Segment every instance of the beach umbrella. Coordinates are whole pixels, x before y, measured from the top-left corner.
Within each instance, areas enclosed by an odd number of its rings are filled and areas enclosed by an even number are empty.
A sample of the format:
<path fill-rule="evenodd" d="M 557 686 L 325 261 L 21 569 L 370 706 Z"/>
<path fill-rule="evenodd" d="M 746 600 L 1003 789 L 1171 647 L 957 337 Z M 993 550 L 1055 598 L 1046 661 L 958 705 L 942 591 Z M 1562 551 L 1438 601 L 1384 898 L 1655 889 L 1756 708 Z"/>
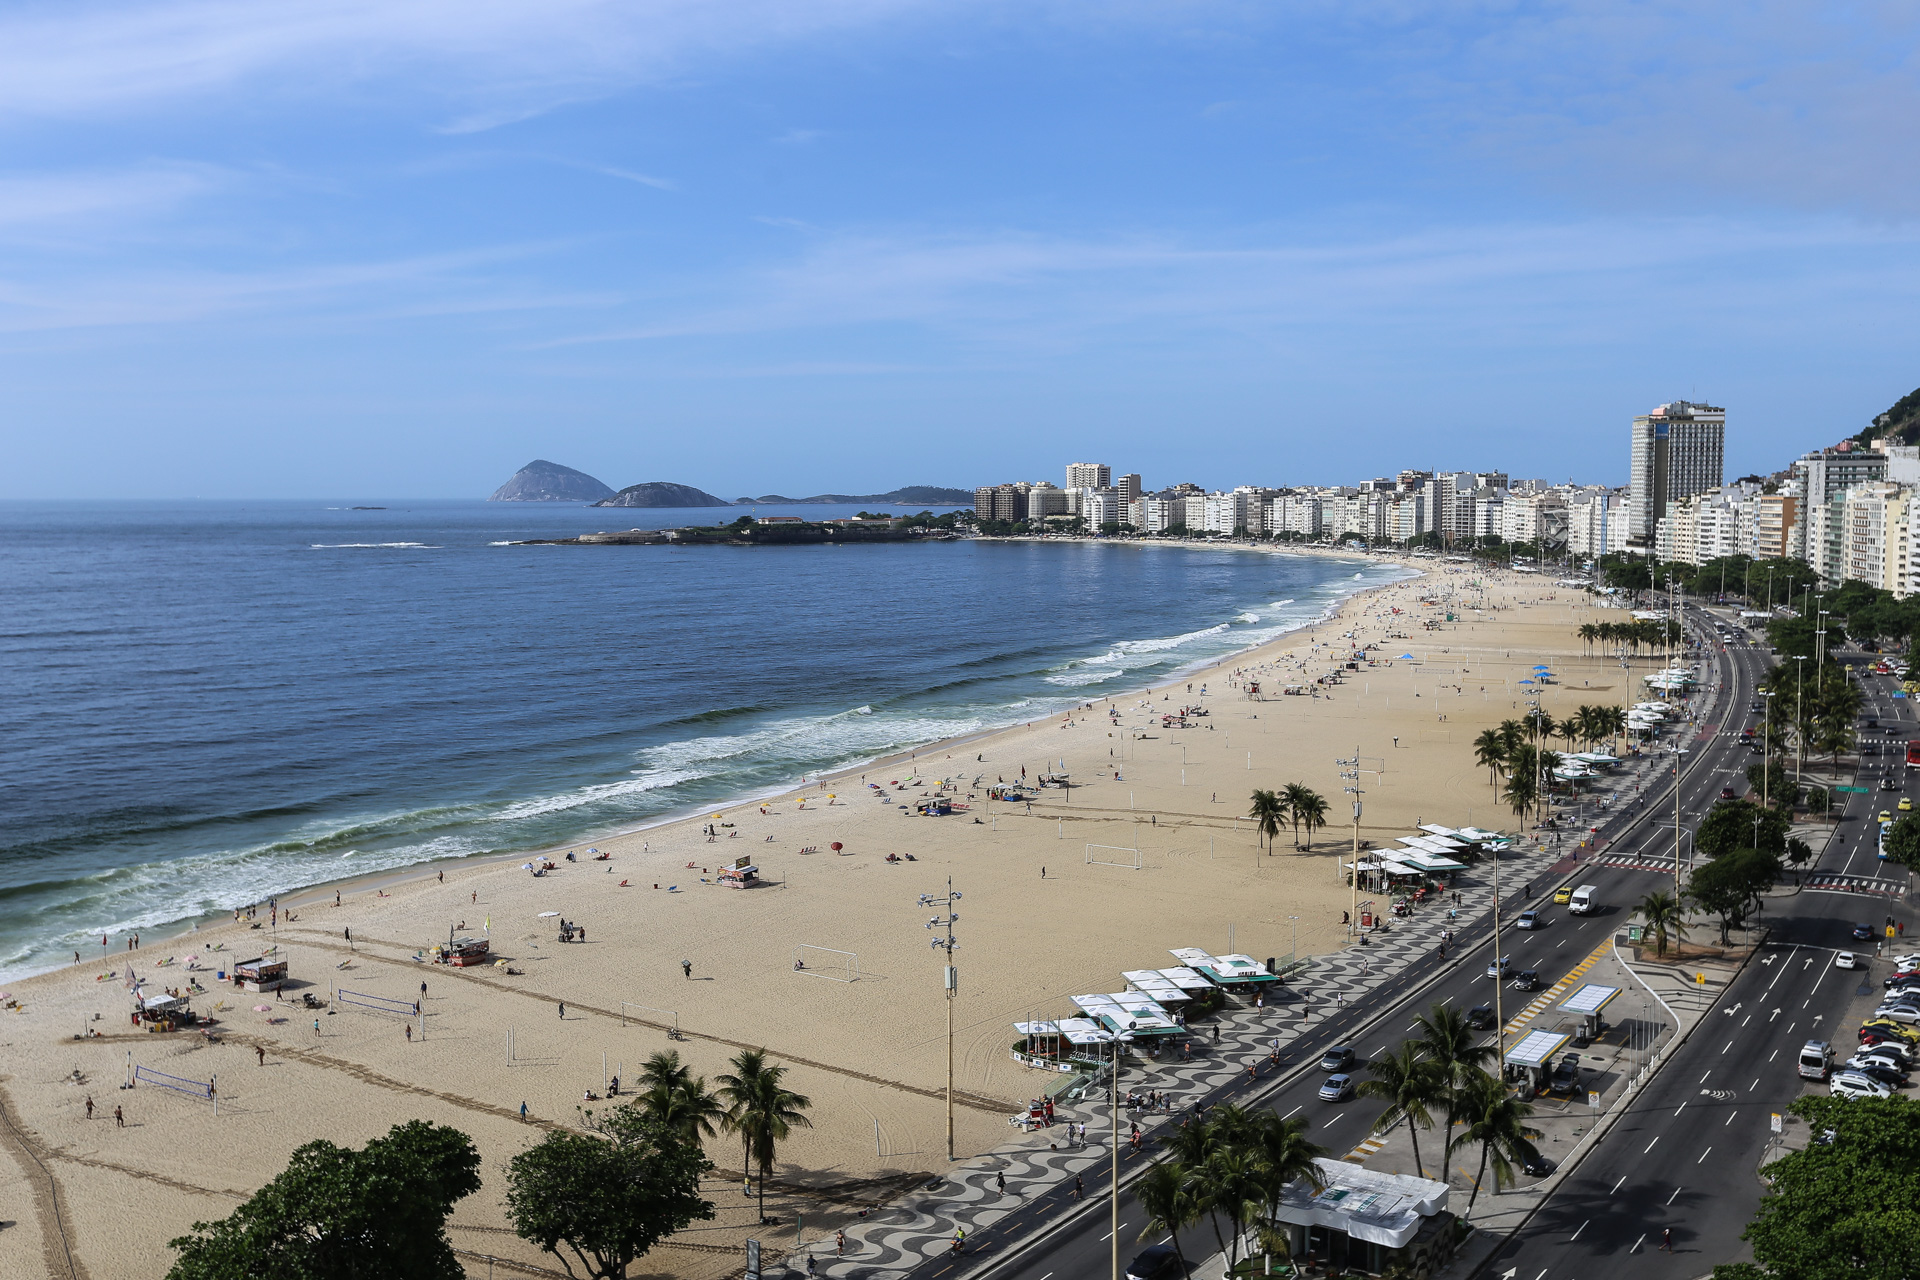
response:
<path fill-rule="evenodd" d="M 832 851 L 839 852 L 843 847 L 843 843 L 835 841 L 830 844 L 830 848 Z"/>
<path fill-rule="evenodd" d="M 1410 653 L 1406 653 L 1399 656 L 1400 660 L 1414 660 L 1414 656 Z"/>
<path fill-rule="evenodd" d="M 1523 679 L 1517 682 L 1522 685 L 1531 685 L 1535 684 L 1535 681 L 1528 679 Z"/>
<path fill-rule="evenodd" d="M 1538 664 L 1532 669 L 1536 671 L 1544 671 L 1549 670 L 1549 667 L 1545 664 Z"/>
<path fill-rule="evenodd" d="M 263 1012 L 271 1012 L 271 1006 L 262 1004 L 254 1006 L 254 1011 Z"/>

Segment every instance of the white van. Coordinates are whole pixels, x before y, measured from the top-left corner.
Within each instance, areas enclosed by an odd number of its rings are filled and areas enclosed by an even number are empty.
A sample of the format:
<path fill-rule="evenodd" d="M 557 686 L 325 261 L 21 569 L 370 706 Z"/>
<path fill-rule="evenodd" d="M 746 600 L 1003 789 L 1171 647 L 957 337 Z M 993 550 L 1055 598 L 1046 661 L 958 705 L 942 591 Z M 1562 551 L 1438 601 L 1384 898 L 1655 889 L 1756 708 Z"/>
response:
<path fill-rule="evenodd" d="M 1569 901 L 1569 913 L 1580 915 L 1590 914 L 1598 908 L 1599 904 L 1597 900 L 1598 887 L 1594 885 L 1583 885 L 1575 889 Z"/>
<path fill-rule="evenodd" d="M 1798 1063 L 1798 1075 L 1804 1079 L 1826 1080 L 1831 1070 L 1834 1056 L 1830 1043 L 1814 1040 L 1805 1043 L 1800 1053 Z"/>

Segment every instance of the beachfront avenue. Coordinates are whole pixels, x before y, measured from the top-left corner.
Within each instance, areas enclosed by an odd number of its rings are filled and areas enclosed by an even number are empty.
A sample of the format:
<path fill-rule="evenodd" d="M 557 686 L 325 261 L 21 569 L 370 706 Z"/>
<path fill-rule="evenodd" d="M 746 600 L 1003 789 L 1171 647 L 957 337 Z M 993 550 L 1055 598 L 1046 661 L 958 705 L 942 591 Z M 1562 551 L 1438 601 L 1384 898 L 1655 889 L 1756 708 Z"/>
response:
<path fill-rule="evenodd" d="M 1811 891 L 1772 904 L 1770 946 L 1701 995 L 1686 1038 L 1635 1096 L 1621 1103 L 1602 1138 L 1581 1151 L 1578 1166 L 1492 1198 L 1530 1202 L 1447 1273 L 1575 1277 L 1625 1265 L 1663 1276 L 1693 1276 L 1742 1254 L 1741 1236 L 1763 1190 L 1754 1172 L 1774 1136 L 1770 1118 L 1804 1090 L 1791 1067 L 1792 1052 L 1811 1030 L 1833 1025 L 1852 988 L 1836 984 L 1830 957 L 1847 921 L 1860 911 L 1858 895 Z M 1208 1102 L 1262 1107 L 1281 1116 L 1310 1116 L 1309 1136 L 1335 1154 L 1371 1160 L 1380 1140 L 1370 1135 L 1381 1105 L 1360 1100 L 1331 1111 L 1315 1096 L 1325 1073 L 1315 1069 L 1326 1045 L 1353 1039 L 1375 1060 L 1413 1033 L 1412 1017 L 1434 1002 L 1460 1007 L 1489 1000 L 1490 983 L 1475 958 L 1487 954 L 1485 917 L 1460 932 L 1469 949 L 1464 959 L 1382 983 L 1311 1034 L 1291 1041 L 1272 1080 L 1235 1081 Z M 1547 981 L 1625 929 L 1626 905 L 1671 882 L 1672 831 L 1670 790 L 1604 825 L 1598 858 L 1539 885 L 1533 902 L 1549 903 L 1554 885 L 1596 881 L 1613 909 L 1587 917 L 1554 914 L 1551 939 L 1507 935 L 1523 966 L 1537 961 Z M 1047 1223 L 1058 1211 L 1044 1200 L 1016 1208 L 992 1231 L 1006 1251 L 998 1260 L 985 1248 L 973 1269 L 931 1261 L 914 1274 L 1045 1277 L 1105 1273 L 1111 1250 L 1109 1218 L 1103 1208 L 1086 1209 L 1065 1225 Z M 1722 686 L 1704 719 L 1727 731 L 1705 735 L 1680 787 L 1681 814 L 1692 825 L 1717 801 L 1727 774 L 1742 772 L 1748 756 L 1736 726 L 1768 661 L 1764 647 L 1732 642 L 1716 658 Z M 1860 823 L 1805 871 L 1812 882 L 1870 870 L 1873 823 Z M 1130 1257 L 1148 1214 L 1123 1190 L 1121 1230 Z M 1869 713 L 1900 724 L 1905 703 L 1874 690 Z M 1709 651 L 1719 647 L 1709 631 L 1702 636 Z"/>

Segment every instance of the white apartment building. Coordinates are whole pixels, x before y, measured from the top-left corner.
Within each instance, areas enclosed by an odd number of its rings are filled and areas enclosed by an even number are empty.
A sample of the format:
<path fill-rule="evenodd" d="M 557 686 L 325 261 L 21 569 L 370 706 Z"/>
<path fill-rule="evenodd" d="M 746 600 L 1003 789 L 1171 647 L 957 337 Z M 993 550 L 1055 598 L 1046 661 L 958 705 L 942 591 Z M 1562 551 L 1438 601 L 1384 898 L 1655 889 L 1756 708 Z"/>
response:
<path fill-rule="evenodd" d="M 1266 522 L 1267 532 L 1284 533 L 1304 538 L 1318 538 L 1324 530 L 1322 499 L 1316 492 L 1298 491 L 1277 496 L 1269 501 Z"/>
<path fill-rule="evenodd" d="M 1099 531 L 1105 526 L 1130 523 L 1127 505 L 1116 490 L 1107 488 L 1083 490 L 1082 515 L 1086 525 L 1090 530 Z"/>
<path fill-rule="evenodd" d="M 1112 469 L 1108 464 L 1088 463 L 1067 464 L 1065 475 L 1065 489 L 1070 490 L 1112 488 Z"/>
<path fill-rule="evenodd" d="M 1069 515 L 1069 500 L 1067 491 L 1053 486 L 1050 482 L 1042 481 L 1032 486 L 1027 492 L 1027 515 L 1029 520 L 1037 520 L 1053 515 Z"/>
<path fill-rule="evenodd" d="M 1897 483 L 1885 480 L 1869 482 L 1846 490 L 1828 507 L 1837 508 L 1841 524 L 1840 541 L 1844 550 L 1840 576 L 1848 580 L 1858 581 L 1904 596 L 1910 592 L 1911 540 L 1909 514 L 1915 491 Z"/>

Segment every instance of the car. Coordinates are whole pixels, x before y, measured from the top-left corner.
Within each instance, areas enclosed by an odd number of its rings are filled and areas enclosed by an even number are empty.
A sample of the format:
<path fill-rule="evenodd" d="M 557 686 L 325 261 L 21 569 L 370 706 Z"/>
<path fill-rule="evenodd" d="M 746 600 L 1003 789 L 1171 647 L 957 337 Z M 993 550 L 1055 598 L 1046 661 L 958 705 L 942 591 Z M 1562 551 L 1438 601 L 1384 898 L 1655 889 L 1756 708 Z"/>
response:
<path fill-rule="evenodd" d="M 1720 794 L 1720 800 L 1730 801 L 1737 798 L 1737 792 L 1731 787 L 1722 787 Z"/>
<path fill-rule="evenodd" d="M 1557 888 L 1552 895 L 1552 903 L 1565 905 L 1570 902 L 1574 887 L 1570 884 L 1564 884 Z"/>
<path fill-rule="evenodd" d="M 1836 954 L 1835 961 L 1835 967 L 1842 969 L 1852 969 L 1864 967 L 1863 962 L 1851 951 L 1841 951 Z"/>
<path fill-rule="evenodd" d="M 1512 982 L 1513 989 L 1524 991 L 1531 991 L 1539 989 L 1541 982 L 1538 971 L 1534 968 L 1518 971 Z"/>
<path fill-rule="evenodd" d="M 1883 1098 L 1891 1096 L 1893 1089 L 1857 1072 L 1843 1072 L 1835 1076 L 1830 1085 L 1830 1094 L 1837 1097 L 1856 1098 Z"/>
<path fill-rule="evenodd" d="M 1521 913 L 1516 921 L 1516 928 L 1523 930 L 1533 930 L 1544 926 L 1544 920 L 1537 910 L 1529 909 Z"/>
<path fill-rule="evenodd" d="M 1555 1169 L 1554 1163 L 1537 1152 L 1533 1152 L 1522 1156 L 1521 1167 L 1523 1174 L 1534 1177 L 1544 1177 L 1550 1175 Z"/>
<path fill-rule="evenodd" d="M 1911 798 L 1903 796 L 1896 806 L 1896 810 L 1900 812 L 1911 812 L 1914 808 Z"/>
<path fill-rule="evenodd" d="M 1883 779 L 1882 789 L 1888 791 L 1897 791 L 1901 789 L 1902 784 L 1895 775 L 1889 774 Z M 1891 817 L 1886 811 L 1882 811 L 1881 819 L 1882 823 L 1891 822 Z"/>
<path fill-rule="evenodd" d="M 1349 1046 L 1339 1045 L 1327 1049 L 1319 1064 L 1320 1070 L 1332 1073 L 1344 1072 L 1355 1065 L 1356 1057 L 1354 1049 Z"/>
<path fill-rule="evenodd" d="M 1920 953 L 1909 953 L 1890 957 L 1890 962 L 1896 970 L 1920 970 Z"/>
<path fill-rule="evenodd" d="M 1873 939 L 1874 931 L 1872 926 L 1864 923 L 1854 925 L 1851 930 L 1850 936 L 1855 940 L 1867 941 Z"/>
<path fill-rule="evenodd" d="M 1884 1039 L 1898 1039 L 1910 1045 L 1920 1041 L 1920 1032 L 1911 1026 L 1891 1018 L 1877 1015 L 1863 1022 L 1861 1030 L 1862 1035 L 1872 1034 Z"/>
<path fill-rule="evenodd" d="M 1865 1059 L 1857 1056 L 1846 1063 L 1847 1071 L 1862 1074 L 1892 1089 L 1900 1089 L 1908 1086 L 1907 1074 L 1877 1059 Z"/>
<path fill-rule="evenodd" d="M 1179 1275 L 1179 1255 L 1172 1246 L 1164 1244 L 1150 1246 L 1128 1263 L 1125 1274 L 1128 1280 L 1159 1280 L 1163 1277 Z"/>
<path fill-rule="evenodd" d="M 1915 1062 L 1915 1048 L 1904 1041 L 1886 1038 L 1876 1038 L 1875 1042 L 1870 1044 L 1863 1040 L 1859 1052 L 1885 1057 L 1893 1061 L 1904 1070 L 1910 1068 Z"/>
<path fill-rule="evenodd" d="M 1470 1028 L 1481 1030 L 1490 1029 L 1495 1025 L 1495 1012 L 1491 1004 L 1482 1004 L 1471 1007 L 1466 1016 L 1466 1020 Z"/>
<path fill-rule="evenodd" d="M 1549 1083 L 1549 1092 L 1557 1094 L 1570 1094 L 1577 1089 L 1580 1080 L 1579 1054 L 1566 1054 L 1554 1068 Z"/>
<path fill-rule="evenodd" d="M 1321 1100 L 1335 1102 L 1346 1100 L 1354 1096 L 1355 1090 L 1354 1082 L 1351 1076 L 1346 1074 L 1335 1074 L 1328 1077 L 1320 1087 L 1318 1095 Z"/>
<path fill-rule="evenodd" d="M 1486 976 L 1493 978 L 1503 978 L 1509 975 L 1512 969 L 1512 956 L 1502 955 L 1495 961 L 1489 962 L 1486 971 Z"/>
<path fill-rule="evenodd" d="M 1875 1018 L 1889 1018 L 1902 1023 L 1910 1024 L 1920 1023 L 1920 1003 L 1888 1001 L 1875 1010 Z"/>
<path fill-rule="evenodd" d="M 1920 983 L 1920 970 L 1916 970 L 1910 967 L 1897 967 L 1895 972 L 1883 981 L 1883 986 L 1887 988 L 1898 986 Z"/>
<path fill-rule="evenodd" d="M 1866 727 L 1869 729 L 1875 729 L 1879 728 L 1879 723 L 1877 719 L 1871 717 L 1866 720 Z"/>
<path fill-rule="evenodd" d="M 1889 824 L 1894 820 L 1891 812 L 1887 810 L 1879 811 L 1878 820 L 1881 824 Z M 1889 785 L 1892 781 L 1890 778 L 1886 780 Z M 1896 789 L 1890 786 L 1888 789 Z"/>
<path fill-rule="evenodd" d="M 1878 1064 L 1888 1067 L 1904 1076 L 1908 1074 L 1910 1063 L 1895 1046 L 1887 1045 L 1861 1046 L 1849 1064 Z"/>

